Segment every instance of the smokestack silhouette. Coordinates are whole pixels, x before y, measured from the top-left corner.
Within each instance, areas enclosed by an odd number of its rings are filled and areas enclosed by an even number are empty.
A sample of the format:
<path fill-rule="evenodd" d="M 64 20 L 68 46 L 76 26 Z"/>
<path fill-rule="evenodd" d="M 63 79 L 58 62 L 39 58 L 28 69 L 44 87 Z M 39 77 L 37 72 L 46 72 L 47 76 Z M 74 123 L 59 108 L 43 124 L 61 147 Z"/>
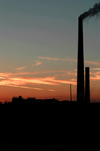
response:
<path fill-rule="evenodd" d="M 97 5 L 97 3 L 92 7 L 94 8 L 90 8 L 87 12 L 85 12 L 79 16 L 78 21 L 78 63 L 77 67 L 78 65 L 77 70 L 77 102 L 81 103 L 84 102 L 84 62 L 83 47 L 83 20 L 88 17 L 95 17 L 93 16 L 98 15 L 99 12 L 100 14 L 100 1 Z"/>
<path fill-rule="evenodd" d="M 86 67 L 85 70 L 85 103 L 89 104 L 90 102 L 90 82 L 89 79 L 90 81 L 89 72 L 89 67 Z"/>
<path fill-rule="evenodd" d="M 83 48 L 83 23 L 81 17 L 79 17 L 78 20 L 78 61 L 77 76 L 77 101 L 78 103 L 82 103 L 84 100 L 84 63 Z"/>

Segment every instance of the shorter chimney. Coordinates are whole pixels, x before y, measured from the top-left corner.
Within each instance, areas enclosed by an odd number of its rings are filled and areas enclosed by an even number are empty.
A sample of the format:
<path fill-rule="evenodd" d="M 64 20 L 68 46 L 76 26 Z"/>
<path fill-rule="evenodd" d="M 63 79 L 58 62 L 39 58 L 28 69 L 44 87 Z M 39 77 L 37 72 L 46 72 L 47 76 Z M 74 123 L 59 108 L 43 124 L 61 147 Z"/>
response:
<path fill-rule="evenodd" d="M 88 104 L 90 103 L 90 80 L 89 71 L 89 67 L 85 67 L 85 103 Z"/>

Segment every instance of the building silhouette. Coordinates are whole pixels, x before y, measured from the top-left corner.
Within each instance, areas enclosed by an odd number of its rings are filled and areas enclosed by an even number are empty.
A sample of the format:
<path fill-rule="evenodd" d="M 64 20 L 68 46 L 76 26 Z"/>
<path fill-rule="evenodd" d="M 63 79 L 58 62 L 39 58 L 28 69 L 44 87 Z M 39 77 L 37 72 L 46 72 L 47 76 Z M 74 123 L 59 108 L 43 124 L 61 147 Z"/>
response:
<path fill-rule="evenodd" d="M 13 97 L 12 102 L 12 104 L 60 104 L 60 101 L 56 100 L 55 98 L 51 99 L 41 99 L 31 98 L 23 99 L 22 96 L 17 97 L 19 98 L 15 97 Z"/>

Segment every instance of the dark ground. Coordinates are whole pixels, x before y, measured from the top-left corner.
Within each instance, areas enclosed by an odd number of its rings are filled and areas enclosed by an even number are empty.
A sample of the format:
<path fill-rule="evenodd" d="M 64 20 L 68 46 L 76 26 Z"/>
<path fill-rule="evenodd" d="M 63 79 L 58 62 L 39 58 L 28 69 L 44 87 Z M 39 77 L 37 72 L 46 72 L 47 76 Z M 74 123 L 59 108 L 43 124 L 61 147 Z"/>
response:
<path fill-rule="evenodd" d="M 0 143 L 0 151 L 99 151 L 99 149 L 94 148 L 90 148 L 78 147 L 74 146 L 76 147 L 69 146 L 57 145 L 40 145 L 28 146 L 15 144 L 7 143 Z"/>
<path fill-rule="evenodd" d="M 15 150 L 13 151 L 20 150 L 21 147 L 23 151 L 26 149 L 27 150 L 34 150 L 38 151 L 43 150 L 69 150 L 100 150 L 100 108 L 98 107 L 83 107 L 69 106 L 71 107 L 64 105 L 63 106 L 57 105 L 28 105 L 20 106 L 16 105 L 8 106 L 5 105 L 0 107 L 0 147 L 4 148 L 6 147 L 5 151 L 6 151 L 8 147 L 8 151 Z M 10 150 L 9 148 L 10 145 Z"/>

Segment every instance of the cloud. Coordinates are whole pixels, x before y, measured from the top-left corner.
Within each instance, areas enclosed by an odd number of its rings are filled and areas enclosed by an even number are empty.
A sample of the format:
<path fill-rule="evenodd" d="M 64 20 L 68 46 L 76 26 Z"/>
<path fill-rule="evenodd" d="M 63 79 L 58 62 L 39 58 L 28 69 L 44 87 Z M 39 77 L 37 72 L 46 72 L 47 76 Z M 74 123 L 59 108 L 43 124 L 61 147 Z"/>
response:
<path fill-rule="evenodd" d="M 16 87 L 20 88 L 31 89 L 39 90 L 43 90 L 44 89 L 38 88 L 29 87 L 25 86 L 21 86 L 8 84 L 6 86 Z M 3 85 L 4 87 L 4 84 L 0 83 L 0 85 Z"/>
<path fill-rule="evenodd" d="M 58 58 L 54 58 L 44 57 L 39 56 L 38 58 L 48 60 L 61 61 L 72 61 L 77 62 L 77 60 L 68 58 L 62 59 Z"/>
<path fill-rule="evenodd" d="M 32 85 L 36 84 L 40 85 L 38 84 L 51 85 L 60 85 L 58 83 L 54 82 L 51 81 L 55 78 L 54 77 L 52 78 L 53 77 L 49 78 L 51 77 L 42 78 L 38 78 L 32 77 L 34 78 L 28 77 L 10 77 L 8 78 L 3 79 L 5 80 L 0 80 L 0 85 L 17 85 L 18 86 L 31 84 Z"/>
<path fill-rule="evenodd" d="M 48 90 L 48 91 L 55 92 L 55 90 L 49 89 Z"/>
<path fill-rule="evenodd" d="M 70 80 L 76 82 L 76 79 L 72 79 Z"/>
<path fill-rule="evenodd" d="M 34 85 L 46 85 L 59 86 L 61 84 L 71 84 L 76 85 L 76 81 L 74 80 L 68 80 L 70 81 L 60 79 L 60 80 L 55 78 L 57 78 L 56 74 L 55 76 L 48 76 L 43 78 L 39 77 L 33 77 L 31 76 L 36 74 L 55 73 L 64 73 L 68 75 L 74 75 L 76 74 L 71 71 L 65 70 L 51 70 L 53 71 L 48 71 L 32 72 L 19 72 L 21 71 L 14 73 L 9 72 L 7 73 L 0 73 L 0 85 L 7 86 L 17 87 L 22 88 L 32 89 L 41 90 L 41 88 L 33 88 L 33 84 Z M 20 71 L 22 68 L 24 67 L 20 67 Z M 28 87 L 31 85 L 32 87 Z M 48 89 L 51 90 L 53 89 Z"/>
<path fill-rule="evenodd" d="M 63 84 L 68 84 L 77 85 L 77 82 L 72 81 L 70 80 L 71 81 L 63 80 L 55 80 L 55 82 Z"/>
<path fill-rule="evenodd" d="M 100 71 L 98 71 L 91 74 L 94 75 L 89 78 L 92 80 L 100 80 Z M 93 68 L 93 70 L 94 70 L 94 69 Z"/>
<path fill-rule="evenodd" d="M 91 68 L 91 70 L 100 70 L 100 68 Z"/>
<path fill-rule="evenodd" d="M 35 65 L 39 65 L 42 64 L 42 62 L 38 61 L 37 61 Z"/>
<path fill-rule="evenodd" d="M 54 80 L 55 79 L 54 75 L 53 77 L 46 77 L 45 80 L 50 81 Z"/>
<path fill-rule="evenodd" d="M 3 77 L 9 77 L 14 76 L 17 75 L 15 76 L 20 75 L 28 75 L 33 73 L 31 72 L 19 72 L 13 73 L 7 72 L 9 73 L 0 73 L 0 76 Z M 35 72 L 34 73 L 35 75 Z"/>
<path fill-rule="evenodd" d="M 45 79 L 56 83 L 67 84 L 71 84 L 76 85 L 76 82 L 69 80 L 71 81 L 63 80 L 56 80 L 55 77 L 46 77 Z"/>
<path fill-rule="evenodd" d="M 38 90 L 42 90 L 44 89 L 38 88 L 34 88 L 33 89 Z"/>
<path fill-rule="evenodd" d="M 39 61 L 35 61 L 37 62 L 31 66 L 37 66 L 43 63 Z"/>
<path fill-rule="evenodd" d="M 92 74 L 97 76 L 98 75 L 100 75 L 100 71 L 98 71 L 94 73 Z"/>
<path fill-rule="evenodd" d="M 95 81 L 96 80 L 100 80 L 100 75 L 98 75 L 94 77 L 90 77 L 90 79 Z"/>
<path fill-rule="evenodd" d="M 26 68 L 26 65 L 25 67 L 21 67 L 14 69 L 17 70 L 21 70 Z"/>
<path fill-rule="evenodd" d="M 78 74 L 76 72 L 68 71 L 64 74 L 62 75 L 64 76 L 69 75 L 76 76 Z"/>
<path fill-rule="evenodd" d="M 12 75 L 10 74 L 5 75 L 5 74 L 2 73 L 0 76 L 0 85 L 7 86 L 17 87 L 24 88 L 29 88 L 39 90 L 41 90 L 41 88 L 33 88 L 26 86 L 29 85 L 33 85 L 31 86 L 36 85 L 52 85 L 59 86 L 61 84 L 71 84 L 76 85 L 76 81 L 75 81 L 69 80 L 71 81 L 63 80 L 58 80 L 54 79 L 56 78 L 56 76 L 50 77 L 51 76 L 42 78 L 38 77 L 40 78 L 32 77 L 19 77 L 18 75 L 18 77 L 14 75 L 15 76 L 12 76 L 13 74 Z M 10 75 L 11 75 L 11 76 L 7 76 Z"/>
<path fill-rule="evenodd" d="M 52 60 L 59 60 L 59 58 L 55 58 L 43 57 L 37 57 L 41 59 Z"/>
<path fill-rule="evenodd" d="M 47 77 L 44 79 L 55 83 L 67 84 L 71 84 L 76 85 L 76 82 L 69 80 L 71 81 L 63 80 L 56 80 L 55 77 Z"/>
<path fill-rule="evenodd" d="M 94 65 L 99 66 L 100 66 L 100 63 L 92 61 L 85 61 L 85 63 Z"/>
<path fill-rule="evenodd" d="M 0 76 L 7 77 L 21 75 L 29 75 L 34 74 L 32 75 L 36 74 L 40 74 L 51 73 L 65 73 L 67 75 L 75 75 L 77 74 L 71 71 L 65 70 L 52 70 L 50 71 L 46 71 L 32 72 L 23 72 L 9 73 L 11 72 L 5 73 L 0 73 Z"/>
<path fill-rule="evenodd" d="M 73 62 L 77 62 L 77 60 L 69 58 L 65 58 L 67 59 L 60 59 L 63 61 L 68 61 Z"/>
<path fill-rule="evenodd" d="M 75 59 L 67 58 L 63 59 L 57 58 L 52 58 L 39 56 L 38 58 L 43 59 L 49 60 L 53 60 L 56 61 L 54 60 L 59 61 L 66 61 L 73 62 L 77 62 L 77 60 Z M 100 63 L 92 61 L 84 61 L 85 63 L 94 65 L 99 66 L 100 66 Z"/>

